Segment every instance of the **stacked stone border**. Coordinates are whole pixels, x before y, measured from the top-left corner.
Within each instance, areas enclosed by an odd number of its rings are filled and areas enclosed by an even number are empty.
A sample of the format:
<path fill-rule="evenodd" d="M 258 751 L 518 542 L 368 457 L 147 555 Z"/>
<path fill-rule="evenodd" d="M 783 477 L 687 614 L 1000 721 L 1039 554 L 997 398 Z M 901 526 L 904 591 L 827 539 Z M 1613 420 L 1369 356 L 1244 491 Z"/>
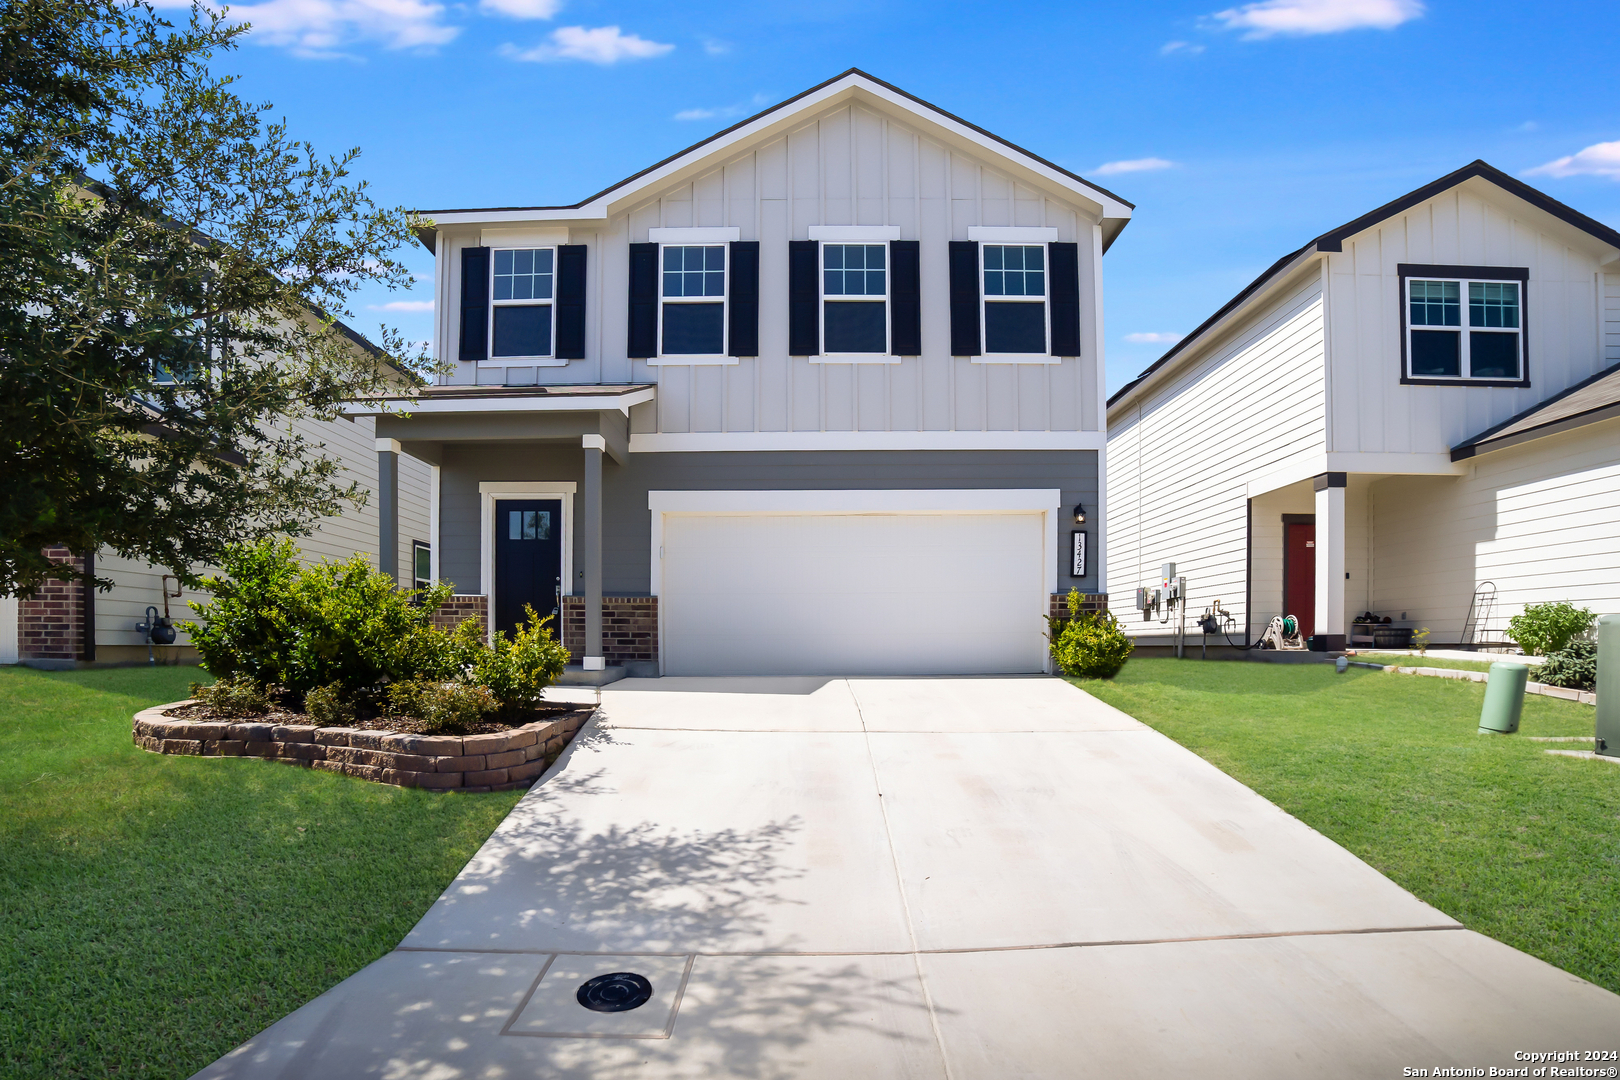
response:
<path fill-rule="evenodd" d="M 501 791 L 530 787 L 595 713 L 582 711 L 557 720 L 537 721 L 505 732 L 465 736 L 428 736 L 396 732 L 245 721 L 207 721 L 168 716 L 166 712 L 194 702 L 187 700 L 145 709 L 133 717 L 134 745 L 153 753 L 216 757 L 253 757 L 322 770 L 397 786 L 475 792 Z"/>

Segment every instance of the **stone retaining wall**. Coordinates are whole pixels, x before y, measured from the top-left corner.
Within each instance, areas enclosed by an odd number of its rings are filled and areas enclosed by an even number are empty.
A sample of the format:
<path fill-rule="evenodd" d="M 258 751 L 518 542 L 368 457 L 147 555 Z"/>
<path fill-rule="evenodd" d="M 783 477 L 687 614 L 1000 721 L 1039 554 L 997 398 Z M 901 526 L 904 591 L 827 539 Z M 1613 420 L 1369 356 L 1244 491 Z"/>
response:
<path fill-rule="evenodd" d="M 138 747 L 155 753 L 224 757 L 253 757 L 310 767 L 398 786 L 481 792 L 525 788 L 531 785 L 595 713 L 582 711 L 554 721 L 539 721 L 500 733 L 465 736 L 428 736 L 394 732 L 243 721 L 201 721 L 163 715 L 165 711 L 192 703 L 186 700 L 144 710 L 134 716 L 134 742 Z"/>

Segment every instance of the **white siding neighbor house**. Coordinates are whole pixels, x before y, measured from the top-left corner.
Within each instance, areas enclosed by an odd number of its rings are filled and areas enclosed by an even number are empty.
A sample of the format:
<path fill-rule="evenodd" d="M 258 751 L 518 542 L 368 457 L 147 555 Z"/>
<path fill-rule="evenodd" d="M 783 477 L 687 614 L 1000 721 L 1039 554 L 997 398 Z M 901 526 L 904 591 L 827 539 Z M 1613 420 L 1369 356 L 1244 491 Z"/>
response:
<path fill-rule="evenodd" d="M 1501 644 L 1507 619 L 1530 603 L 1567 599 L 1606 612 L 1620 606 L 1620 234 L 1479 161 L 1321 236 L 1283 258 L 1108 402 L 1108 590 L 1125 627 L 1145 645 L 1166 643 L 1173 627 L 1129 608 L 1137 587 L 1158 585 L 1161 564 L 1173 561 L 1188 583 L 1188 628 L 1215 599 L 1236 616 L 1232 644 L 1254 643 L 1274 615 L 1293 614 L 1323 648 L 1341 649 L 1372 632 L 1354 620 L 1368 611 L 1395 629 L 1430 630 L 1430 644 Z"/>
<path fill-rule="evenodd" d="M 432 576 L 454 583 L 464 610 L 484 613 L 494 631 L 555 610 L 585 670 L 686 674 L 1041 671 L 1046 664 L 1043 618 L 1059 593 L 1100 594 L 1104 561 L 1099 480 L 1105 448 L 1101 302 L 1102 255 L 1130 218 L 1131 204 L 1057 166 L 859 71 L 846 72 L 572 206 L 433 210 L 421 239 L 437 256 L 437 354 L 456 361 L 454 372 L 399 415 L 376 414 L 377 434 L 399 453 L 432 464 Z"/>

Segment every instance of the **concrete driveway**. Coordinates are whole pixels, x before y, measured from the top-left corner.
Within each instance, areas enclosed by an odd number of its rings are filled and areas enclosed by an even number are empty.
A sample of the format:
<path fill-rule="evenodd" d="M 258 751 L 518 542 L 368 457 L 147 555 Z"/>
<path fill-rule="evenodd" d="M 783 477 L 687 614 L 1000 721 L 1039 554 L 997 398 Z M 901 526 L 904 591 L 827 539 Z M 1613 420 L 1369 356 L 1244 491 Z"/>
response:
<path fill-rule="evenodd" d="M 961 679 L 671 679 L 617 682 L 601 691 L 602 714 L 516 809 L 397 949 L 198 1074 L 207 1078 L 388 1078 L 394 1080 L 542 1077 L 948 1078 L 1077 1077 L 1400 1077 L 1404 1068 L 1515 1066 L 1514 1052 L 1620 1048 L 1620 998 L 1506 946 L 1472 933 L 1175 743 L 1058 679 L 1021 677 Z M 586 979 L 624 971 L 645 977 L 651 999 L 631 1012 L 591 1012 L 575 1000 Z"/>

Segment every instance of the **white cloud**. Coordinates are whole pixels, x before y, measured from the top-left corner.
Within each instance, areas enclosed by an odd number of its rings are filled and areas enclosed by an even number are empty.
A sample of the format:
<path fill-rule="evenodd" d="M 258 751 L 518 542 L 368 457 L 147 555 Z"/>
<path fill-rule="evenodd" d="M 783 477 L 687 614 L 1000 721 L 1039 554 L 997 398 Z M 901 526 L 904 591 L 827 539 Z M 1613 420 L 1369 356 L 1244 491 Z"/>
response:
<path fill-rule="evenodd" d="M 432 300 L 397 300 L 378 305 L 370 305 L 371 310 L 391 312 L 409 313 L 430 312 L 435 308 Z"/>
<path fill-rule="evenodd" d="M 1147 171 L 1160 170 L 1175 167 L 1176 163 L 1162 158 L 1148 157 L 1148 158 L 1124 160 L 1105 163 L 1092 170 L 1094 175 L 1105 176 Z"/>
<path fill-rule="evenodd" d="M 713 109 L 695 108 L 681 111 L 675 114 L 673 118 L 678 121 L 696 121 L 716 118 L 721 115 L 721 110 Z"/>
<path fill-rule="evenodd" d="M 660 56 L 674 49 L 674 45 L 648 41 L 634 34 L 625 35 L 617 25 L 588 29 L 581 26 L 559 28 L 550 35 L 550 41 L 527 50 L 521 50 L 511 45 L 502 46 L 501 54 L 518 60 L 540 62 L 573 59 L 604 65 L 610 65 L 626 59 L 640 59 Z"/>
<path fill-rule="evenodd" d="M 1556 178 L 1563 178 L 1580 175 L 1595 175 L 1620 180 L 1620 141 L 1593 144 L 1579 151 L 1575 154 L 1560 158 L 1527 171 L 1525 175 L 1544 175 Z"/>
<path fill-rule="evenodd" d="M 430 49 L 450 42 L 459 34 L 460 28 L 443 24 L 444 5 L 423 0 L 266 0 L 262 3 L 237 5 L 228 8 L 233 21 L 252 23 L 252 37 L 261 43 L 290 48 L 295 54 L 316 58 L 342 56 L 341 48 L 356 41 L 375 40 L 390 48 Z"/>
<path fill-rule="evenodd" d="M 729 53 L 732 48 L 731 44 L 727 42 L 713 39 L 708 39 L 703 42 L 703 47 L 706 54 L 713 56 L 723 55 Z"/>
<path fill-rule="evenodd" d="M 544 20 L 552 18 L 561 7 L 561 0 L 480 0 L 478 9 L 486 14 L 500 15 L 518 19 Z"/>
<path fill-rule="evenodd" d="M 1142 344 L 1173 344 L 1181 340 L 1184 335 L 1171 333 L 1153 332 L 1137 332 L 1124 335 L 1124 340 L 1129 343 Z"/>
<path fill-rule="evenodd" d="M 1426 6 L 1419 0 L 1264 0 L 1214 13 L 1212 17 L 1228 29 L 1244 29 L 1246 38 L 1257 39 L 1280 35 L 1302 36 L 1332 33 L 1365 28 L 1390 29 L 1423 15 Z"/>
<path fill-rule="evenodd" d="M 1196 55 L 1206 50 L 1206 45 L 1192 43 L 1180 40 L 1174 40 L 1166 43 L 1159 50 L 1160 55 L 1171 55 L 1179 52 L 1189 55 Z"/>
<path fill-rule="evenodd" d="M 674 114 L 673 120 L 681 121 L 691 121 L 740 118 L 755 112 L 771 102 L 765 94 L 755 93 L 748 102 L 713 108 L 695 108 L 683 110 Z"/>

